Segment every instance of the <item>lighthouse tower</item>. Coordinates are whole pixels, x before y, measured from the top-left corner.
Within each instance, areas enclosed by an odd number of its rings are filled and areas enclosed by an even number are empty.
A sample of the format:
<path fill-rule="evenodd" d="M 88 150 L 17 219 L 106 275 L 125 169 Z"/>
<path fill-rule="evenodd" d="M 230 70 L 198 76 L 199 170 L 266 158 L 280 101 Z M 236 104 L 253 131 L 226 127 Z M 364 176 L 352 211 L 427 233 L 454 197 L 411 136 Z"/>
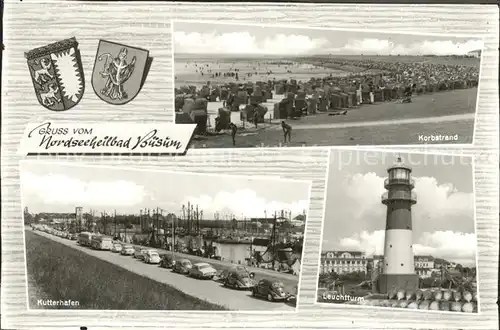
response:
<path fill-rule="evenodd" d="M 384 294 L 393 289 L 416 290 L 418 287 L 418 276 L 415 272 L 413 251 L 411 209 L 412 205 L 416 204 L 416 194 L 412 191 L 414 187 L 414 181 L 411 177 L 411 168 L 405 165 L 399 156 L 394 165 L 387 170 L 389 177 L 385 180 L 384 185 L 387 190 L 382 196 L 381 200 L 383 204 L 387 206 L 385 241 L 383 267 L 382 273 L 379 276 L 379 291 Z"/>

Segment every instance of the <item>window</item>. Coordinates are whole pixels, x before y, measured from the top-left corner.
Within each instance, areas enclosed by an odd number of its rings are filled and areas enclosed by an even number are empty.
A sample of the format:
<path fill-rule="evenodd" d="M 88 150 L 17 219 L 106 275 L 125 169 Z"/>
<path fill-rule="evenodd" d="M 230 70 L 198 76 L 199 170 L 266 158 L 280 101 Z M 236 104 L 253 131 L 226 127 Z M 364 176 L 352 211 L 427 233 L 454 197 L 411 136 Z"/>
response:
<path fill-rule="evenodd" d="M 401 267 L 402 266 L 405 264 L 401 263 Z"/>

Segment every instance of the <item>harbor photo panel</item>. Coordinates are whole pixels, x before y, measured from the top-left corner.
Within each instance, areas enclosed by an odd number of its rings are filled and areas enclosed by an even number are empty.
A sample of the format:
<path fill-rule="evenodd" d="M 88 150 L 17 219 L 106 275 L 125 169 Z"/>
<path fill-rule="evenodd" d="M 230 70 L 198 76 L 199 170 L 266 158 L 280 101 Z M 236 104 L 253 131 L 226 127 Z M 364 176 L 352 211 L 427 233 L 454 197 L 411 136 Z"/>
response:
<path fill-rule="evenodd" d="M 124 168 L 35 161 L 23 161 L 21 165 L 21 192 L 23 207 L 28 299 L 29 309 L 60 309 L 213 311 L 294 312 L 297 306 L 304 240 L 311 186 L 310 181 L 255 177 L 156 171 L 128 167 Z"/>

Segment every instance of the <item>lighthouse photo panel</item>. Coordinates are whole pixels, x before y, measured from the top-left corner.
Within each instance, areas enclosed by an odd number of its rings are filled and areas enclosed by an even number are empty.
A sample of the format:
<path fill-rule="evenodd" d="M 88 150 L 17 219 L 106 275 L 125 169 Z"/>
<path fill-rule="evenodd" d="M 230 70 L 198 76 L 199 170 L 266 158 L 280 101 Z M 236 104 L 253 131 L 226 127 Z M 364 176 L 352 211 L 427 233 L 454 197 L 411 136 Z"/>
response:
<path fill-rule="evenodd" d="M 327 181 L 325 208 L 316 295 L 316 304 L 336 306 L 357 306 L 361 308 L 390 308 L 457 313 L 479 313 L 479 302 L 477 282 L 477 245 L 475 225 L 475 207 L 472 157 L 435 154 L 397 153 L 382 151 L 345 150 L 332 150 Z"/>
<path fill-rule="evenodd" d="M 311 181 L 263 177 L 159 171 L 148 167 L 116 167 L 22 160 L 20 174 L 24 227 L 28 309 L 33 310 L 58 310 L 62 309 L 97 310 L 172 311 L 294 313 L 297 307 L 305 231 L 311 190 Z"/>

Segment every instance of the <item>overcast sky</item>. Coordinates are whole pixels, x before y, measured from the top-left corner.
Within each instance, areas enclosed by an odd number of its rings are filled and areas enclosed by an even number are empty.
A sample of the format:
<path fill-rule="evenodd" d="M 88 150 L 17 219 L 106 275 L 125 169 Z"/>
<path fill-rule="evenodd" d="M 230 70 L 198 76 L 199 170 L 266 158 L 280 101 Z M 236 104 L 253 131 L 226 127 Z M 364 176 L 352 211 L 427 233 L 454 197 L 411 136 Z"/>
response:
<path fill-rule="evenodd" d="M 431 255 L 467 265 L 475 265 L 476 246 L 473 187 L 472 160 L 466 157 L 439 156 L 415 154 L 401 154 L 403 160 L 413 168 L 412 174 L 415 181 L 415 191 L 417 195 L 417 204 L 412 207 L 412 215 L 414 250 L 415 254 Z M 387 176 L 387 168 L 393 163 L 397 156 L 391 153 L 352 151 L 332 151 L 328 182 L 322 250 L 351 250 L 362 251 L 368 254 L 383 254 L 383 244 L 385 232 L 386 206 L 381 203 L 381 194 L 386 191 L 382 183 Z"/>
<path fill-rule="evenodd" d="M 146 171 L 139 171 L 130 169 L 67 165 L 58 163 L 24 162 L 21 165 L 21 187 L 23 204 L 31 213 L 48 212 L 74 212 L 76 206 L 82 206 L 86 212 L 93 208 L 96 212 L 105 211 L 110 212 L 115 209 L 119 213 L 131 213 L 138 214 L 141 208 L 154 208 L 159 207 L 179 215 L 183 204 L 191 203 L 198 204 L 204 215 L 204 219 L 212 219 L 215 212 L 233 214 L 237 217 L 264 217 L 264 209 L 269 217 L 273 211 L 292 210 L 292 217 L 308 210 L 310 183 L 301 181 L 266 179 L 217 175 L 200 175 Z"/>
<path fill-rule="evenodd" d="M 207 54 L 274 55 L 339 54 L 350 55 L 369 54 L 389 55 L 436 55 L 465 54 L 471 51 L 480 49 L 484 46 L 480 39 L 464 38 L 458 38 L 447 36 L 426 36 L 395 34 L 388 34 L 377 32 L 354 32 L 297 28 L 264 27 L 256 25 L 242 25 L 226 24 L 174 22 L 174 47 L 175 53 Z"/>

